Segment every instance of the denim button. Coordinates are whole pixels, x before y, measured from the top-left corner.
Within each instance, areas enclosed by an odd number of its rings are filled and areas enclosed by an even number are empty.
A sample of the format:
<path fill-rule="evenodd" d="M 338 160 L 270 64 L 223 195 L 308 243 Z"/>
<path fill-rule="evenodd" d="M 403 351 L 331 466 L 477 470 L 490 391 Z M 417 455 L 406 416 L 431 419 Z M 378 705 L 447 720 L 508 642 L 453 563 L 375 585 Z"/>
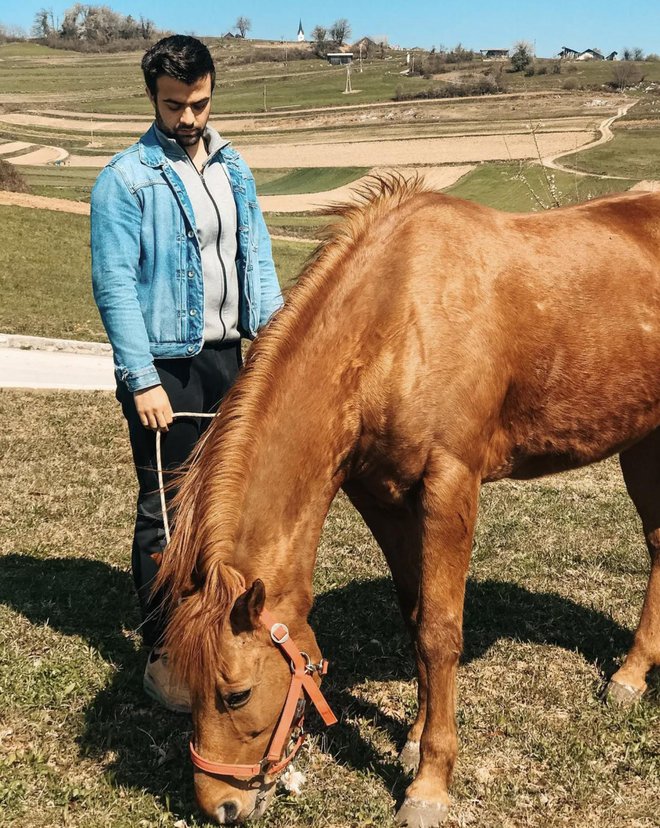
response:
<path fill-rule="evenodd" d="M 190 314 L 191 316 L 195 316 L 197 312 L 194 308 L 190 310 Z"/>
<path fill-rule="evenodd" d="M 194 276 L 194 272 L 193 270 L 189 270 L 187 274 L 188 278 L 193 278 Z"/>
<path fill-rule="evenodd" d="M 189 230 L 187 234 L 189 238 L 193 238 L 195 235 L 194 231 L 193 230 Z"/>
<path fill-rule="evenodd" d="M 193 353 L 195 349 L 194 346 L 191 345 L 187 347 L 187 351 L 190 355 L 191 354 Z"/>

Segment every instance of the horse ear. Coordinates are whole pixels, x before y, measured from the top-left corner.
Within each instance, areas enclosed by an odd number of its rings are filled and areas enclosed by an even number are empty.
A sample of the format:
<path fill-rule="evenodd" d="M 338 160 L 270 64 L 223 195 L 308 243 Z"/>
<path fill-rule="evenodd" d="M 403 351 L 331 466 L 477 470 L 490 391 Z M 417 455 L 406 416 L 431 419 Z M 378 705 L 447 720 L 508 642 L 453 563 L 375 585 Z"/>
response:
<path fill-rule="evenodd" d="M 230 620 L 234 633 L 254 631 L 259 625 L 261 612 L 264 608 L 266 597 L 266 593 L 264 583 L 260 579 L 256 579 L 250 588 L 244 593 L 236 599 L 230 615 Z"/>

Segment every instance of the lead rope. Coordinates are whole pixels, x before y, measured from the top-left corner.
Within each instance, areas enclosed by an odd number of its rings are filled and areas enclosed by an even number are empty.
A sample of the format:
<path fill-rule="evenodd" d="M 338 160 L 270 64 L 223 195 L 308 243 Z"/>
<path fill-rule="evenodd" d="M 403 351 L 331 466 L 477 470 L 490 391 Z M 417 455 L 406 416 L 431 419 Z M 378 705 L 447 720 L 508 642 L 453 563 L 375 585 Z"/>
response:
<path fill-rule="evenodd" d="M 165 493 L 162 464 L 161 443 L 161 430 L 156 431 L 156 458 L 160 500 L 166 542 L 170 543 L 170 532 Z M 194 418 L 203 418 L 210 419 L 216 417 L 215 413 L 178 412 L 173 414 L 173 419 L 185 417 Z"/>

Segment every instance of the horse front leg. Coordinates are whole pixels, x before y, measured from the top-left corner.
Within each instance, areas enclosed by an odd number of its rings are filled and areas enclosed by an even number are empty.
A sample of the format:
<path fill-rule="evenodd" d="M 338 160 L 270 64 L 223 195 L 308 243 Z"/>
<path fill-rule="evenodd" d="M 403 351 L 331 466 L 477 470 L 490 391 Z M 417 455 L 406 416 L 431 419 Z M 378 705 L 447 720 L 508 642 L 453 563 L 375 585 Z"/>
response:
<path fill-rule="evenodd" d="M 400 754 L 400 761 L 406 770 L 414 773 L 418 770 L 420 751 L 420 741 L 426 717 L 427 687 L 426 668 L 420 657 L 416 646 L 421 552 L 421 503 L 417 492 L 405 504 L 395 507 L 379 500 L 358 481 L 351 481 L 344 484 L 345 492 L 362 517 L 382 550 L 392 574 L 402 615 L 410 634 L 415 651 L 418 682 L 417 686 L 418 706 L 416 717 L 408 732 L 406 742 Z"/>
<path fill-rule="evenodd" d="M 420 761 L 418 771 L 397 814 L 397 824 L 411 828 L 432 828 L 441 824 L 448 815 L 449 805 L 448 789 L 457 753 L 457 740 L 455 720 L 455 682 L 458 663 L 462 648 L 462 624 L 465 587 L 476 517 L 480 482 L 477 476 L 456 459 L 444 455 L 432 458 L 427 468 L 422 497 L 422 536 L 421 573 L 416 642 L 417 652 L 426 674 L 426 713 L 420 740 Z"/>

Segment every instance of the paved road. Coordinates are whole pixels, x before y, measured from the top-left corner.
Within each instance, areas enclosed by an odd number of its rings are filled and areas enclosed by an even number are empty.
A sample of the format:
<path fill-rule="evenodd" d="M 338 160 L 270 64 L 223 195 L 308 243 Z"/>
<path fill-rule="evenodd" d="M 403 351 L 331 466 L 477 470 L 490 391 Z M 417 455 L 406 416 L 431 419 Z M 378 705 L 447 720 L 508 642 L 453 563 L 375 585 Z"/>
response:
<path fill-rule="evenodd" d="M 98 355 L 71 353 L 60 351 L 28 350 L 12 347 L 0 347 L 0 387 L 13 388 L 80 390 L 115 390 L 115 383 L 113 375 L 112 358 L 108 355 Z"/>

